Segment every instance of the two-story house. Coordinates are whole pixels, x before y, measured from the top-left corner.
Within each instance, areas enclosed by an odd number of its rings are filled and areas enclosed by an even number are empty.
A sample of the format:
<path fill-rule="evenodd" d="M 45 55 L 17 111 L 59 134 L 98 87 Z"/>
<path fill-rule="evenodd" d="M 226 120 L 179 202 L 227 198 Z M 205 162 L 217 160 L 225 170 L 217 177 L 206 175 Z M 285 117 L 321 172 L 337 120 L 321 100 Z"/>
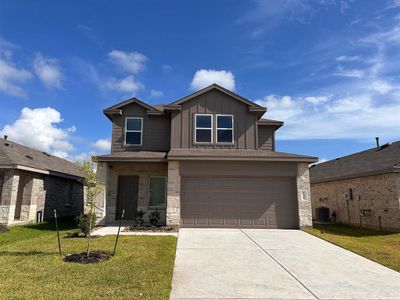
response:
<path fill-rule="evenodd" d="M 308 164 L 317 161 L 315 157 L 275 152 L 275 131 L 282 126 L 283 122 L 261 118 L 267 109 L 215 84 L 203 89 L 170 104 L 152 106 L 134 98 L 115 105 L 104 110 L 105 115 L 112 121 L 112 143 L 111 154 L 97 156 L 99 176 L 105 183 L 103 223 L 109 224 L 115 222 L 120 216 L 122 209 L 126 210 L 125 219 L 133 220 L 138 210 L 152 211 L 156 209 L 162 213 L 162 222 L 170 226 L 193 227 L 293 228 L 311 225 L 311 208 Z"/>

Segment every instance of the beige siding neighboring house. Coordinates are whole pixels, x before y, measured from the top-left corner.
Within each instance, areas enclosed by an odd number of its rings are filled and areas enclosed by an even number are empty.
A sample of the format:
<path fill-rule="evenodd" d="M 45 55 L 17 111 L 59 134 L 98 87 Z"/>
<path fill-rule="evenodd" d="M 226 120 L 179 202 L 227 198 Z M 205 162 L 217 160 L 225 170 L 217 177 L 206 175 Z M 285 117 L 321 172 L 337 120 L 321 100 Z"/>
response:
<path fill-rule="evenodd" d="M 321 207 L 328 207 L 331 215 L 335 211 L 337 222 L 360 227 L 366 227 L 376 229 L 384 229 L 400 231 L 400 141 L 380 146 L 364 151 L 316 165 L 310 169 L 313 218 L 317 219 L 317 209 Z"/>
<path fill-rule="evenodd" d="M 58 216 L 62 217 L 67 216 L 74 216 L 83 210 L 83 186 L 81 182 L 82 174 L 73 163 L 46 153 L 29 148 L 6 139 L 0 139 L 0 224 L 8 226 L 50 219 L 53 217 L 53 209 L 57 209 Z"/>
<path fill-rule="evenodd" d="M 99 177 L 105 185 L 104 196 L 97 205 L 106 208 L 102 224 L 113 224 L 121 215 L 122 208 L 126 211 L 126 220 L 133 223 L 137 210 L 145 210 L 148 216 L 150 212 L 157 210 L 161 212 L 161 223 L 172 226 L 195 227 L 276 228 L 297 228 L 311 225 L 311 206 L 308 164 L 317 161 L 314 157 L 278 152 L 275 151 L 275 131 L 282 126 L 283 122 L 261 118 L 267 109 L 215 84 L 169 104 L 151 106 L 137 99 L 133 98 L 105 109 L 104 113 L 113 123 L 111 154 L 97 156 Z"/>

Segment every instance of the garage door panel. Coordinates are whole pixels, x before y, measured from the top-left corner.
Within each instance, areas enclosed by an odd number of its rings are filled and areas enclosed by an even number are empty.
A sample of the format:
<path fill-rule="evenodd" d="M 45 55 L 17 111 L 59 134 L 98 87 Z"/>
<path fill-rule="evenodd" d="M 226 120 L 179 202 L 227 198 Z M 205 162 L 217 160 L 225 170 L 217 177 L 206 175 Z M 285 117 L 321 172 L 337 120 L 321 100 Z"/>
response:
<path fill-rule="evenodd" d="M 298 228 L 297 204 L 296 195 L 294 182 L 294 178 L 203 178 L 186 178 L 182 178 L 181 197 L 181 205 L 182 209 L 181 214 L 183 227 L 227 227 L 260 228 Z"/>

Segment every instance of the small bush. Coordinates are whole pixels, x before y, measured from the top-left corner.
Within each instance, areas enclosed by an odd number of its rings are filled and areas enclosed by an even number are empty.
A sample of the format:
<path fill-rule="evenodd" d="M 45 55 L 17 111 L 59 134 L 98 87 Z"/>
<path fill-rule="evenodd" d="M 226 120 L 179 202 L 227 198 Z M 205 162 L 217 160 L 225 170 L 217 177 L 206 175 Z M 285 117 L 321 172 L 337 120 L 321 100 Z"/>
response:
<path fill-rule="evenodd" d="M 154 210 L 156 211 L 151 212 L 149 216 L 149 220 L 150 222 L 153 226 L 157 226 L 159 222 L 160 218 L 160 212 L 158 210 Z"/>
<path fill-rule="evenodd" d="M 142 226 L 144 225 L 144 215 L 147 213 L 145 212 L 146 211 L 141 210 L 137 211 L 137 212 L 135 216 L 136 225 L 141 227 Z"/>
<path fill-rule="evenodd" d="M 92 213 L 81 213 L 78 217 L 77 215 L 76 220 L 78 227 L 83 234 L 87 235 L 90 233 L 91 229 L 93 229 L 96 223 L 96 219 L 97 219 L 96 215 L 93 211 Z"/>

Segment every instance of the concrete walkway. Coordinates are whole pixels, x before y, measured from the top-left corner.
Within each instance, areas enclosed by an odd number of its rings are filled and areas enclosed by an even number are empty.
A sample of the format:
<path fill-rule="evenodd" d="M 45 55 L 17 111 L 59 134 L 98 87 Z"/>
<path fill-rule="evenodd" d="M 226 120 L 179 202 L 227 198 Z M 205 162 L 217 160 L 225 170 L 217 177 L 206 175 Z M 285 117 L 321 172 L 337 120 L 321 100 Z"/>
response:
<path fill-rule="evenodd" d="M 131 232 L 133 231 L 126 232 L 122 231 L 127 227 L 121 226 L 120 236 L 121 235 L 138 235 L 159 236 L 177 236 L 177 232 L 147 232 L 143 231 Z M 103 227 L 98 227 L 91 233 L 94 235 L 98 235 L 102 236 L 109 235 L 116 235 L 118 231 L 118 226 L 107 226 Z"/>
<path fill-rule="evenodd" d="M 261 230 L 217 229 L 181 229 L 179 234 L 172 285 L 171 299 L 360 299 L 400 299 L 400 273 L 396 272 L 362 257 L 301 231 L 295 230 Z"/>

